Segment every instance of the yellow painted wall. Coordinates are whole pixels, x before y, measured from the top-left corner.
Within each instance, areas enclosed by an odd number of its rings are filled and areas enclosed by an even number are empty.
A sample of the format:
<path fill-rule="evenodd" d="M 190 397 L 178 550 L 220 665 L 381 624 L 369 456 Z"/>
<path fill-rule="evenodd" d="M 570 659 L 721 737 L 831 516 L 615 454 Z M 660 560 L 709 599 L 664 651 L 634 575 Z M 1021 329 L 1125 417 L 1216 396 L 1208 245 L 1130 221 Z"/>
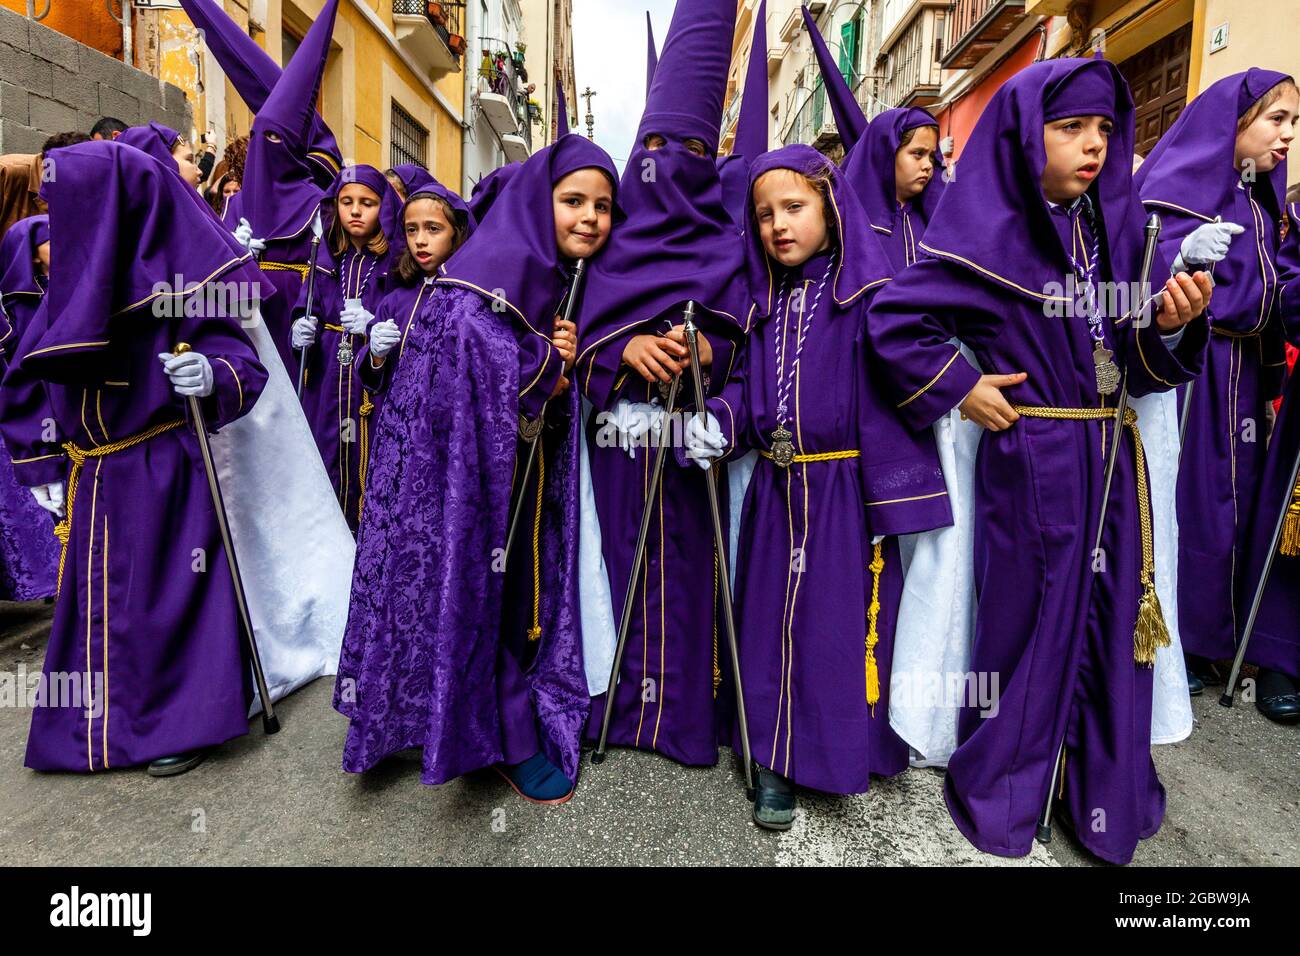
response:
<path fill-rule="evenodd" d="M 322 114 L 334 132 L 346 160 L 386 168 L 389 164 L 389 130 L 393 98 L 429 131 L 431 170 L 439 180 L 453 185 L 461 182 L 461 125 L 446 111 L 357 6 L 357 0 L 342 0 L 323 86 Z M 195 125 L 198 133 L 209 127 L 208 105 L 198 90 L 198 73 L 181 41 L 193 30 L 183 11 L 165 13 L 162 34 L 179 38 L 175 49 L 164 48 L 161 66 L 165 78 L 184 89 L 195 109 Z M 321 10 L 324 0 L 266 0 L 266 21 L 253 36 L 275 61 L 283 63 L 283 24 L 296 34 L 304 34 Z M 249 132 L 253 119 L 234 88 L 226 83 L 224 125 L 229 138 Z M 463 101 L 463 73 L 451 73 L 435 82 L 437 90 L 457 110 Z M 375 13 L 392 34 L 391 4 L 383 0 L 358 0 Z M 248 0 L 225 0 L 225 9 L 242 27 L 248 24 Z"/>

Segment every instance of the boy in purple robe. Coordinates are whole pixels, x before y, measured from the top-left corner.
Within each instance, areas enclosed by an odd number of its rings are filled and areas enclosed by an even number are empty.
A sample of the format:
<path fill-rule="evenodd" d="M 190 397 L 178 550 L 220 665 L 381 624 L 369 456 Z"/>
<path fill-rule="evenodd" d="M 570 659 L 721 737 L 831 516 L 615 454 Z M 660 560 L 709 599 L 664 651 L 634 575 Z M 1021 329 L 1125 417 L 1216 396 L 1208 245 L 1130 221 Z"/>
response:
<path fill-rule="evenodd" d="M 582 137 L 569 136 L 531 156 L 498 197 L 493 215 L 445 265 L 433 295 L 411 323 L 376 426 L 350 609 L 333 706 L 350 719 L 343 759 L 346 772 L 364 772 L 398 749 L 423 748 L 421 781 L 432 786 L 495 764 L 525 799 L 546 803 L 565 802 L 576 784 L 581 730 L 589 709 L 576 607 L 577 489 L 576 394 L 568 388 L 566 356 L 554 344 L 550 330 L 574 261 L 598 254 L 613 224 L 616 172 L 606 153 Z M 509 626 L 505 601 L 519 549 L 506 564 L 504 551 L 522 425 L 542 427 L 546 448 L 534 473 L 545 483 L 533 547 L 549 556 L 537 585 L 540 620 L 527 635 Z"/>
<path fill-rule="evenodd" d="M 66 517 L 57 531 L 65 546 L 58 565 L 58 598 L 43 671 L 48 695 L 34 711 L 25 764 L 36 770 L 94 771 L 148 763 L 152 775 L 183 773 L 202 759 L 204 749 L 245 733 L 252 692 L 231 582 L 197 447 L 186 419 L 186 396 L 200 397 L 208 424 L 216 430 L 251 410 L 267 377 L 237 317 L 222 309 L 231 297 L 207 295 L 214 283 L 258 283 L 251 261 L 174 172 L 140 151 L 112 142 L 91 142 L 57 151 L 58 177 L 44 186 L 53 243 L 74 269 L 54 269 L 45 305 L 22 337 L 0 393 L 6 400 L 15 388 L 43 380 L 66 455 Z M 9 438 L 10 416 L 0 408 L 0 430 Z M 184 356 L 172 354 L 181 341 L 192 347 Z"/>
<path fill-rule="evenodd" d="M 1162 217 L 1161 247 L 1167 260 L 1213 264 L 1216 290 L 1205 373 L 1196 381 L 1184 406 L 1184 438 L 1177 485 L 1179 621 L 1191 677 L 1198 683 L 1217 678 L 1213 661 L 1233 657 L 1253 585 L 1245 578 L 1248 523 L 1258 495 L 1266 453 L 1268 406 L 1280 393 L 1285 372 L 1285 333 L 1277 309 L 1277 261 L 1286 182 L 1286 149 L 1294 137 L 1300 94 L 1290 76 L 1268 70 L 1253 69 L 1218 80 L 1193 100 L 1143 163 L 1135 177 L 1145 206 Z"/>
<path fill-rule="evenodd" d="M 236 202 L 244 219 L 235 230 L 235 238 L 258 258 L 267 284 L 277 293 L 262 307 L 262 315 L 287 369 L 298 369 L 297 353 L 292 346 L 292 312 L 311 266 L 312 223 L 328 188 L 320 184 L 321 165 L 319 116 L 316 107 L 338 9 L 338 0 L 327 0 L 298 49 L 255 115 L 245 165 L 245 177 Z M 326 252 L 322 249 L 317 271 L 325 273 Z"/>
<path fill-rule="evenodd" d="M 867 304 L 893 272 L 854 194 L 831 162 L 809 146 L 790 146 L 762 156 L 750 170 L 753 217 L 745 232 L 750 286 L 755 293 L 755 329 L 747 341 L 739 367 L 717 398 L 707 400 L 708 423 L 694 417 L 685 429 L 688 454 L 699 463 L 756 448 L 761 456 L 746 494 L 737 553 L 737 611 L 740 657 L 754 757 L 760 766 L 753 816 L 758 825 L 780 831 L 793 825 L 796 785 L 837 793 L 865 792 L 872 774 L 895 775 L 908 767 L 908 749 L 889 727 L 888 698 L 892 637 L 903 580 L 896 535 L 932 530 L 952 521 L 942 472 L 930 433 L 912 433 L 875 391 L 864 350 Z"/>
<path fill-rule="evenodd" d="M 1288 508 L 1278 553 L 1274 558 L 1245 659 L 1259 666 L 1255 696 L 1258 711 L 1279 724 L 1300 722 L 1300 571 L 1300 482 L 1287 488 L 1300 446 L 1300 379 L 1293 373 L 1288 376 L 1281 409 L 1272 432 L 1247 535 L 1240 601 L 1243 615 L 1248 611 L 1263 570 L 1280 508 Z M 1279 313 L 1289 342 L 1300 346 L 1300 204 L 1290 203 L 1287 212 L 1288 227 L 1277 257 Z"/>
<path fill-rule="evenodd" d="M 52 462 L 60 449 L 43 440 L 50 413 L 44 387 L 38 384 L 6 409 L 14 421 L 10 434 L 23 436 L 18 441 L 7 438 L 0 450 L 0 600 L 26 601 L 53 596 L 59 551 L 49 518 L 63 517 L 62 485 L 56 484 L 47 464 L 42 475 L 42 462 Z M 43 302 L 49 281 L 50 251 L 48 216 L 43 215 L 17 221 L 0 239 L 0 369 L 7 367 L 19 342 Z"/>
<path fill-rule="evenodd" d="M 152 156 L 165 166 L 174 164 L 181 179 L 197 190 L 202 174 L 194 159 L 193 148 L 177 131 L 155 121 L 143 126 L 131 127 L 121 133 L 116 141 L 140 150 Z"/>
<path fill-rule="evenodd" d="M 360 519 L 370 439 L 370 422 L 374 408 L 360 382 L 357 357 L 388 287 L 387 280 L 401 240 L 400 201 L 381 171 L 367 165 L 346 167 L 321 204 L 326 246 L 334 268 L 316 279 L 309 315 L 304 284 L 294 311 L 292 343 L 296 352 L 306 350 L 306 381 L 301 398 L 343 513 L 354 532 Z"/>
<path fill-rule="evenodd" d="M 678 3 L 619 193 L 629 219 L 616 230 L 606 254 L 591 268 L 578 325 L 580 349 L 575 381 L 594 410 L 587 418 L 586 438 L 604 562 L 616 621 L 627 598 L 635 608 L 613 703 L 597 695 L 588 732 L 598 737 L 605 707 L 613 706 L 608 742 L 649 750 L 690 765 L 715 765 L 725 724 L 715 703 L 726 667 L 716 562 L 727 558 L 716 554 L 705 480 L 717 479 L 670 457 L 653 508 L 642 576 L 630 596 L 627 592 L 655 448 L 647 446 L 648 433 L 695 402 L 682 323 L 685 302 L 695 301 L 706 387 L 714 394 L 727 380 L 750 308 L 739 233 L 723 202 L 715 160 L 736 6 L 730 0 Z M 672 378 L 683 375 L 676 409 L 665 408 Z"/>
<path fill-rule="evenodd" d="M 956 407 L 985 429 L 976 463 L 974 557 L 978 604 L 970 671 L 997 681 L 996 707 L 963 706 L 944 788 L 957 828 L 980 850 L 1010 857 L 1028 854 L 1063 741 L 1066 761 L 1058 806 L 1087 850 L 1112 863 L 1125 863 L 1161 823 L 1166 799 L 1149 754 L 1155 647 L 1168 642 L 1155 590 L 1149 495 L 1135 412 L 1115 423 L 1121 368 L 1133 396 L 1170 388 L 1195 376 L 1209 332 L 1202 314 L 1211 289 L 1209 276 L 1179 274 L 1167 282 L 1157 315 L 1107 313 L 1103 289 L 1136 283 L 1142 269 L 1144 214 L 1131 180 L 1134 110 L 1125 82 L 1112 63 L 1101 60 L 1060 59 L 1032 64 L 1002 86 L 985 110 L 920 247 L 925 255 L 876 295 L 866 326 L 876 367 L 906 423 L 925 428 Z M 1123 428 L 1100 551 L 1093 555 L 1107 451 L 1116 427 Z M 1098 293 L 1075 309 L 1067 278 Z M 951 341 L 955 336 L 973 351 L 986 374 L 979 374 Z"/>
<path fill-rule="evenodd" d="M 944 187 L 944 162 L 938 150 L 938 127 L 933 117 L 923 109 L 913 107 L 888 110 L 873 119 L 861 143 L 844 161 L 844 174 L 857 194 L 894 270 L 898 271 L 918 260 L 917 245 L 936 209 Z"/>

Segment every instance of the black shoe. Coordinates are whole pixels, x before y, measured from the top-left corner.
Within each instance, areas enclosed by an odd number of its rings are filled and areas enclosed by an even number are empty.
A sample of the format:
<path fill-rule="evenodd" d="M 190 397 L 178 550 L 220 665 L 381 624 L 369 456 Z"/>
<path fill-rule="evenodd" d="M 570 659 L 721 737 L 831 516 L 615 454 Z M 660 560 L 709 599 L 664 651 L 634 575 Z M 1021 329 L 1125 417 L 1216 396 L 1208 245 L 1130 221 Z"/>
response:
<path fill-rule="evenodd" d="M 204 760 L 208 752 L 205 748 L 189 752 L 157 759 L 148 764 L 147 774 L 154 777 L 166 777 L 182 774 L 194 768 Z"/>
<path fill-rule="evenodd" d="M 1193 675 L 1202 683 L 1202 687 L 1207 686 L 1216 686 L 1226 684 L 1226 675 L 1220 671 L 1216 662 L 1210 659 L 1191 654 L 1185 654 L 1185 663 L 1190 679 Z"/>
<path fill-rule="evenodd" d="M 1190 696 L 1194 697 L 1202 695 L 1205 688 L 1205 684 L 1189 665 L 1186 670 L 1189 693 Z"/>
<path fill-rule="evenodd" d="M 1300 690 L 1290 678 L 1282 672 L 1260 668 L 1256 681 L 1256 708 L 1268 719 L 1278 723 L 1289 724 L 1300 721 Z"/>
<path fill-rule="evenodd" d="M 796 805 L 795 790 L 793 782 L 769 770 L 759 767 L 757 775 L 753 819 L 759 826 L 769 830 L 782 831 L 789 830 L 793 823 Z"/>

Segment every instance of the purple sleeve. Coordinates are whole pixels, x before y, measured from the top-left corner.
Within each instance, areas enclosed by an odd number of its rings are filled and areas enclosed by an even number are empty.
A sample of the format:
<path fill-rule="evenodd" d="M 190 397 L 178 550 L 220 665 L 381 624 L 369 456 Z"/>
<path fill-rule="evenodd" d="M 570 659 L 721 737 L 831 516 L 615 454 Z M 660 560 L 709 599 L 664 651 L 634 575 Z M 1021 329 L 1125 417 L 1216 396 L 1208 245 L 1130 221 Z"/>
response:
<path fill-rule="evenodd" d="M 931 428 L 915 430 L 908 427 L 875 385 L 869 370 L 874 364 L 868 357 L 870 346 L 865 327 L 866 309 L 864 304 L 861 315 L 864 321 L 855 344 L 859 374 L 856 384 L 860 474 L 867 527 L 872 536 L 918 533 L 952 525 L 952 514 L 944 476 Z"/>
<path fill-rule="evenodd" d="M 0 385 L 0 435 L 12 460 L 15 479 L 26 488 L 64 479 L 68 464 L 61 444 L 65 437 L 58 430 L 49 401 L 45 383 L 25 372 L 20 365 L 10 364 Z M 36 341 L 47 326 L 45 308 L 37 311 L 23 337 L 24 342 Z"/>
<path fill-rule="evenodd" d="M 922 259 L 883 286 L 869 307 L 867 334 L 874 378 L 883 395 L 907 424 L 916 429 L 930 426 L 964 400 L 980 379 L 980 373 L 968 363 L 950 339 L 961 336 L 965 313 L 960 304 L 959 281 L 955 269 L 933 259 Z"/>

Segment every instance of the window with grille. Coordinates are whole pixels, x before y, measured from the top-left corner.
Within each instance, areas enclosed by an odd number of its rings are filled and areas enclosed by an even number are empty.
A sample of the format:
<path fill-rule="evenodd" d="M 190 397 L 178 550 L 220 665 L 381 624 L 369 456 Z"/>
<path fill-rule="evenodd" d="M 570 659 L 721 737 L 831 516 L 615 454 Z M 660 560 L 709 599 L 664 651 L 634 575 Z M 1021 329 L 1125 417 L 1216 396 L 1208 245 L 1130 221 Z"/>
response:
<path fill-rule="evenodd" d="M 428 131 L 394 101 L 392 105 L 390 166 L 394 167 L 402 164 L 413 163 L 427 166 Z"/>

